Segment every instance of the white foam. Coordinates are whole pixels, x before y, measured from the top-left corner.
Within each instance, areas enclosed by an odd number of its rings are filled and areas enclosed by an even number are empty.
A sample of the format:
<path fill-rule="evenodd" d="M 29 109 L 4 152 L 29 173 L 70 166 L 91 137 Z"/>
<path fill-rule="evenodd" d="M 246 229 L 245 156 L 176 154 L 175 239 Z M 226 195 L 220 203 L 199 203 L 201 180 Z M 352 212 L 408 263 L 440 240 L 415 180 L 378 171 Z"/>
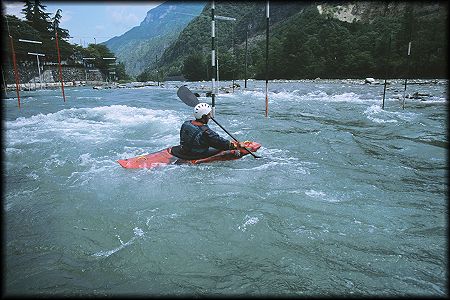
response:
<path fill-rule="evenodd" d="M 305 191 L 305 194 L 310 197 L 315 198 L 328 202 L 336 203 L 337 202 L 341 202 L 340 200 L 333 198 L 327 196 L 327 194 L 321 191 L 317 191 L 312 189 L 311 190 Z"/>
<path fill-rule="evenodd" d="M 243 224 L 239 226 L 238 225 L 238 229 L 243 230 L 241 231 L 245 232 L 247 228 L 246 227 L 250 225 L 253 225 L 259 222 L 259 218 L 257 217 L 251 217 L 248 215 L 246 215 L 244 219 L 245 220 L 244 224 Z"/>
<path fill-rule="evenodd" d="M 155 110 L 143 108 L 130 107 L 123 105 L 114 105 L 92 108 L 77 108 L 65 109 L 54 113 L 44 114 L 39 114 L 29 117 L 20 117 L 15 120 L 6 122 L 6 138 L 8 147 L 19 144 L 43 143 L 46 139 L 49 142 L 54 142 L 53 137 L 60 138 L 71 141 L 106 142 L 114 140 L 118 138 L 126 132 L 125 128 L 150 124 L 155 124 L 157 128 L 164 132 L 169 128 L 177 128 L 177 124 L 181 124 L 181 120 L 179 116 L 172 111 L 164 110 Z"/>
<path fill-rule="evenodd" d="M 91 99 L 100 100 L 103 98 L 101 97 L 89 97 L 81 96 L 77 96 L 76 99 Z"/>
<path fill-rule="evenodd" d="M 100 257 L 108 257 L 113 254 L 117 252 L 134 243 L 134 242 L 136 238 L 144 236 L 144 232 L 141 228 L 136 227 L 133 229 L 134 235 L 130 240 L 125 243 L 124 244 L 120 237 L 121 236 L 117 236 L 118 239 L 121 244 L 120 246 L 116 248 L 111 250 L 101 251 L 94 253 L 93 256 Z"/>
<path fill-rule="evenodd" d="M 398 123 L 398 120 L 407 121 L 407 122 L 415 120 L 419 114 L 411 112 L 405 111 L 393 111 L 383 110 L 380 105 L 372 105 L 367 108 L 364 112 L 368 119 L 376 123 Z"/>
<path fill-rule="evenodd" d="M 325 193 L 320 191 L 316 191 L 311 189 L 312 190 L 306 191 L 305 190 L 305 194 L 311 197 L 315 197 L 315 198 L 319 197 L 323 197 L 327 195 Z"/>
<path fill-rule="evenodd" d="M 268 92 L 269 102 L 277 103 L 281 101 L 292 102 L 316 101 L 331 102 L 341 102 L 364 103 L 378 101 L 377 99 L 363 99 L 357 94 L 353 92 L 349 92 L 338 94 L 331 95 L 323 91 L 319 90 L 302 94 L 297 90 L 292 91 Z M 259 91 L 243 91 L 242 93 L 245 95 L 250 95 L 255 98 L 265 97 L 265 92 Z"/>
<path fill-rule="evenodd" d="M 144 231 L 141 229 L 137 227 L 136 226 L 133 230 L 134 233 L 136 237 L 137 236 L 141 237 L 139 236 L 144 236 Z"/>
<path fill-rule="evenodd" d="M 19 155 L 22 154 L 22 149 L 20 149 L 12 147 L 9 147 L 5 149 L 6 154 L 10 155 L 13 154 Z"/>
<path fill-rule="evenodd" d="M 80 163 L 79 165 L 83 166 L 87 166 L 92 164 L 95 160 L 91 157 L 90 153 L 87 153 L 80 155 Z"/>
<path fill-rule="evenodd" d="M 26 176 L 35 180 L 36 180 L 40 177 L 39 176 L 36 172 L 33 171 L 33 172 L 26 174 Z"/>
<path fill-rule="evenodd" d="M 293 230 L 294 233 L 299 234 L 305 234 L 309 235 L 312 234 L 312 231 L 308 229 L 307 229 L 303 226 L 302 226 L 298 228 Z"/>
<path fill-rule="evenodd" d="M 108 257 L 113 254 L 124 248 L 129 245 L 131 245 L 134 241 L 135 237 L 134 236 L 131 240 L 124 244 L 122 244 L 118 247 L 114 249 L 106 251 L 100 251 L 96 253 L 93 254 L 93 256 L 102 257 Z"/>

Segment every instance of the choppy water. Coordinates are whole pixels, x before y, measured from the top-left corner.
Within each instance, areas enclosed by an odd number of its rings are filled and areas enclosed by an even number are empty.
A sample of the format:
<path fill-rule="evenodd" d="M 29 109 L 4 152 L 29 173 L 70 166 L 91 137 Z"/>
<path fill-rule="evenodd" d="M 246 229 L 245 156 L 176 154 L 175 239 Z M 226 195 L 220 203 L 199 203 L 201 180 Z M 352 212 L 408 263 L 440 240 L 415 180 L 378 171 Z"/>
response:
<path fill-rule="evenodd" d="M 381 109 L 383 86 L 344 81 L 275 82 L 269 83 L 269 118 L 264 117 L 264 82 L 250 81 L 248 90 L 217 96 L 216 119 L 238 139 L 259 141 L 263 146 L 258 152 L 263 158 L 246 157 L 240 160 L 192 166 L 180 165 L 148 170 L 124 170 L 115 160 L 152 152 L 178 144 L 180 124 L 191 116 L 191 110 L 176 97 L 177 82 L 168 83 L 165 87 L 105 90 L 80 87 L 66 88 L 67 102 L 63 102 L 60 90 L 22 92 L 22 108 L 18 111 L 16 98 L 4 98 L 3 145 L 5 184 L 3 199 L 5 264 L 4 285 L 6 294 L 159 295 L 382 295 L 447 295 L 447 150 L 448 83 L 408 86 L 408 91 L 431 94 L 425 101 L 407 99 L 404 111 L 397 97 L 404 91 L 401 82 L 391 84 L 386 95 L 385 110 Z M 210 83 L 187 83 L 192 90 Z M 222 135 L 227 137 L 214 123 L 210 125 Z"/>

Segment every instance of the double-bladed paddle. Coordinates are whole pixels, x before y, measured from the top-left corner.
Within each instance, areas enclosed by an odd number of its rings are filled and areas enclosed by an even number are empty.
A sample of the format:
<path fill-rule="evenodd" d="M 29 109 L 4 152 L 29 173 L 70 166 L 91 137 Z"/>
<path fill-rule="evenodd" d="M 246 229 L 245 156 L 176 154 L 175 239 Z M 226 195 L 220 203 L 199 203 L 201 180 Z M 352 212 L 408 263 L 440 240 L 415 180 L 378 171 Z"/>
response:
<path fill-rule="evenodd" d="M 197 97 L 185 86 L 181 86 L 178 90 L 177 92 L 177 96 L 187 105 L 191 107 L 195 107 L 196 105 L 200 103 Z M 238 143 L 240 144 L 241 143 L 222 126 L 212 117 L 210 117 L 214 122 L 232 138 Z M 244 146 L 243 148 L 249 152 L 254 158 L 259 158 L 261 157 L 256 155 Z"/>

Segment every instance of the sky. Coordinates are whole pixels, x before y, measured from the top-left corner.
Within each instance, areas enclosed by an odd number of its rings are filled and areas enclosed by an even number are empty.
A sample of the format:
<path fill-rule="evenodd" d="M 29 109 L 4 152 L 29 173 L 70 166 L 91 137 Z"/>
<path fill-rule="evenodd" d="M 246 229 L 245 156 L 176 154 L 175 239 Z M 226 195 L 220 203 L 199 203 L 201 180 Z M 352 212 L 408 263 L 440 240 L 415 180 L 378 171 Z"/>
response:
<path fill-rule="evenodd" d="M 100 43 L 110 39 L 115 36 L 119 36 L 141 23 L 145 18 L 148 11 L 165 1 L 125 1 L 121 2 L 115 1 L 87 1 L 83 2 L 61 1 L 41 1 L 46 7 L 46 12 L 50 13 L 50 17 L 53 17 L 58 9 L 62 9 L 62 16 L 59 28 L 68 29 L 71 37 L 68 41 L 73 44 L 78 44 L 84 47 L 91 43 Z M 24 6 L 24 2 L 16 1 L 2 1 L 3 11 L 4 14 L 14 15 L 24 20 L 24 17 L 21 11 Z"/>

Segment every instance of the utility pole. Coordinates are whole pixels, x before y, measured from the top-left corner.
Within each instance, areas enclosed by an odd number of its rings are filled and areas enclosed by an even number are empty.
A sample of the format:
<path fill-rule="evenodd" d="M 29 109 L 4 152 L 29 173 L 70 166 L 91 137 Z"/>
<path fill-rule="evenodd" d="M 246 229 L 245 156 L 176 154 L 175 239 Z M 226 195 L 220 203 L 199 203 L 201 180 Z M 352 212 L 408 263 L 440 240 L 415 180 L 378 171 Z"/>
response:
<path fill-rule="evenodd" d="M 87 64 L 86 60 L 95 60 L 95 58 L 91 57 L 86 57 L 81 58 L 83 59 L 85 67 L 86 85 L 88 80 L 87 72 L 87 68 L 88 62 Z"/>
<path fill-rule="evenodd" d="M 27 54 L 31 55 L 35 55 L 37 59 L 37 64 L 39 77 L 40 89 L 42 89 L 42 80 L 41 76 L 40 67 L 39 56 L 41 56 L 45 57 L 45 54 L 37 53 L 28 52 Z"/>
<path fill-rule="evenodd" d="M 103 60 L 116 60 L 116 58 L 114 57 L 104 57 Z M 108 74 L 106 80 L 107 78 L 107 82 L 108 84 L 108 79 L 110 78 L 112 73 L 110 71 L 108 66 Z M 115 70 L 114 73 L 115 75 Z"/>
<path fill-rule="evenodd" d="M 232 48 L 233 58 L 232 69 L 233 67 L 232 73 L 233 91 L 234 93 L 234 70 L 235 66 L 234 65 L 235 61 L 234 44 L 234 22 L 232 25 Z M 236 21 L 236 18 L 223 16 L 218 15 L 214 17 L 218 20 L 232 21 Z M 217 55 L 216 53 L 217 59 L 217 84 L 219 81 L 219 72 L 218 67 L 219 69 L 218 56 L 218 44 L 217 47 Z"/>

